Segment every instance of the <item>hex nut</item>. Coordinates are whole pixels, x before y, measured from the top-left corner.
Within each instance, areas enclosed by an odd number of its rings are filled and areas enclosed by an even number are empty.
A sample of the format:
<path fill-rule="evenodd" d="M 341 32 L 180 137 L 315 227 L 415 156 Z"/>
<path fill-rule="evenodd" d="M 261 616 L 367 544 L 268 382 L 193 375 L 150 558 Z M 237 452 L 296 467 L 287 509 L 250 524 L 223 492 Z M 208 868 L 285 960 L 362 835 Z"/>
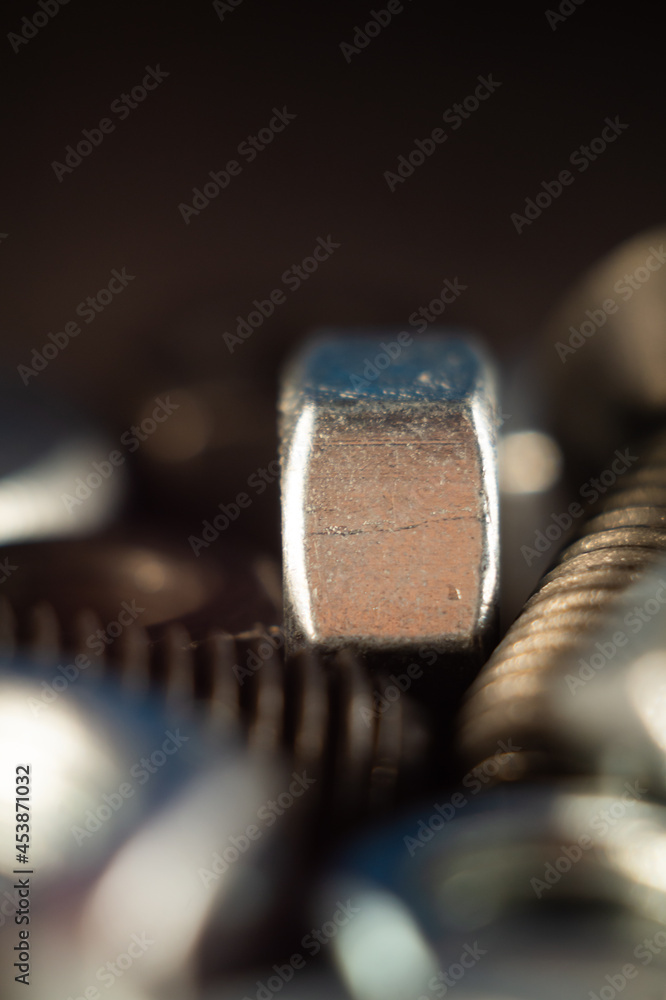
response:
<path fill-rule="evenodd" d="M 383 336 L 325 334 L 309 341 L 287 370 L 281 395 L 282 493 L 285 623 L 288 650 L 311 646 L 331 650 L 350 645 L 361 651 L 414 651 L 425 645 L 440 652 L 481 652 L 494 619 L 497 598 L 498 522 L 495 378 L 480 346 L 465 335 L 441 332 L 414 340 L 411 335 L 389 331 Z"/>

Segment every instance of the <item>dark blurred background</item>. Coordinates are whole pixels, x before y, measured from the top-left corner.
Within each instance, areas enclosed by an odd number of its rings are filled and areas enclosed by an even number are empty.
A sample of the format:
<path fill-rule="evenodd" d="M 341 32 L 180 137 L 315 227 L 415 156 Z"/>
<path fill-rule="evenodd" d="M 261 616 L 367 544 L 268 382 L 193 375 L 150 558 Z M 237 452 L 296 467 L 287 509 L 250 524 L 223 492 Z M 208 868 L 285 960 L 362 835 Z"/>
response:
<path fill-rule="evenodd" d="M 544 7 L 406 2 L 370 43 L 347 61 L 341 50 L 385 3 L 218 3 L 71 3 L 60 8 L 24 45 L 10 40 L 41 7 L 13 2 L 3 8 L 3 137 L 0 260 L 4 379 L 21 388 L 17 367 L 76 315 L 77 304 L 107 285 L 113 267 L 135 276 L 126 289 L 24 389 L 61 393 L 109 430 L 111 443 L 158 393 L 181 388 L 188 403 L 158 447 L 141 449 L 138 466 L 149 508 L 179 510 L 194 530 L 219 502 L 229 502 L 275 454 L 274 409 L 276 370 L 287 351 L 315 325 L 386 324 L 406 329 L 409 314 L 439 294 L 444 279 L 459 279 L 466 289 L 440 319 L 479 330 L 506 366 L 530 344 L 551 306 L 580 272 L 620 241 L 659 221 L 663 213 L 662 61 L 656 51 L 658 31 L 592 2 L 566 4 L 553 30 Z M 573 150 L 600 135 L 606 117 L 617 117 L 630 127 L 533 223 L 518 234 L 509 218 L 564 168 Z M 187 226 L 178 209 L 233 157 L 244 165 L 240 174 Z M 222 335 L 279 286 L 287 301 L 231 354 Z M 439 126 L 449 138 L 392 193 L 383 175 Z M 277 544 L 277 483 L 273 483 L 256 502 L 244 526 L 272 548 Z M 341 245 L 297 291 L 285 289 L 280 276 L 328 236 Z M 237 146 L 284 107 L 296 117 L 251 164 L 237 155 Z M 116 129 L 59 182 L 52 165 L 108 116 Z M 442 122 L 442 113 L 474 92 L 479 75 L 502 84 L 456 131 Z M 109 111 L 111 103 L 140 83 L 149 65 L 169 74 L 124 121 Z"/>

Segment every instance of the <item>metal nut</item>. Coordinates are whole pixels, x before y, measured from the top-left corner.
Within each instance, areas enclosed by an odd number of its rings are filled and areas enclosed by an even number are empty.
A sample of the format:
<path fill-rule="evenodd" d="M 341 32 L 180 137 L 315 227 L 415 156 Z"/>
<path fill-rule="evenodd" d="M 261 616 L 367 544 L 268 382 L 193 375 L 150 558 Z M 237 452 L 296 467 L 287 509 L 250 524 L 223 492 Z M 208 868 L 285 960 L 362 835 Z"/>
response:
<path fill-rule="evenodd" d="M 331 335 L 312 340 L 288 369 L 281 396 L 283 540 L 286 638 L 290 651 L 305 646 L 334 649 L 350 645 L 361 651 L 412 651 L 426 644 L 440 652 L 480 652 L 495 615 L 498 551 L 494 377 L 479 346 L 462 335 L 438 333 L 413 341 L 411 335 L 387 332 L 385 337 Z"/>

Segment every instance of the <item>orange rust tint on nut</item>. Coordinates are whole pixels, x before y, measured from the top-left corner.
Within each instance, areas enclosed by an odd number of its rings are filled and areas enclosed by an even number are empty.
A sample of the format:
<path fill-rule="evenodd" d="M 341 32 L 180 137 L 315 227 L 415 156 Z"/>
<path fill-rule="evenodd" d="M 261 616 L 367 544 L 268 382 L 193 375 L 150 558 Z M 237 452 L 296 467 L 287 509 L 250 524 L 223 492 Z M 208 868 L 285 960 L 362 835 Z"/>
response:
<path fill-rule="evenodd" d="M 313 443 L 305 527 L 306 560 L 311 588 L 312 617 L 323 640 L 353 635 L 400 642 L 434 634 L 461 635 L 472 630 L 478 611 L 479 579 L 483 557 L 481 469 L 471 424 L 458 416 L 426 422 L 416 441 L 413 425 L 401 426 L 400 421 L 375 418 L 352 421 L 352 427 L 328 430 L 324 418 Z"/>
<path fill-rule="evenodd" d="M 493 617 L 497 586 L 497 522 L 494 382 L 481 353 L 470 340 L 441 334 L 403 348 L 374 381 L 363 377 L 364 360 L 376 357 L 383 341 L 369 337 L 316 339 L 297 360 L 285 380 L 282 402 L 283 460 L 283 531 L 285 578 L 285 628 L 290 648 L 311 645 L 333 649 L 348 644 L 362 649 L 410 650 L 426 641 L 442 651 L 480 651 Z"/>

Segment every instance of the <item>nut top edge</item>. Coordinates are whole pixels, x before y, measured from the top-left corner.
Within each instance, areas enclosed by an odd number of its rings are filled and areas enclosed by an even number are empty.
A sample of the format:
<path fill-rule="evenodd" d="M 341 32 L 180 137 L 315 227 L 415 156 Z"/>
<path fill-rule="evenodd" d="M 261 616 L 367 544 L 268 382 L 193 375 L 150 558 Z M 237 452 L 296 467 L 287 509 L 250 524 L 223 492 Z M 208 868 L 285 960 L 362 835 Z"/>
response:
<path fill-rule="evenodd" d="M 463 402 L 476 394 L 487 378 L 488 360 L 481 344 L 474 336 L 457 329 L 440 328 L 418 338 L 407 332 L 388 329 L 372 334 L 366 329 L 339 334 L 330 329 L 317 330 L 286 370 L 281 405 L 283 412 L 288 412 L 293 403 L 333 401 L 337 403 L 407 401 L 414 403 L 442 401 Z M 298 401 L 294 397 L 291 387 L 298 387 Z"/>

